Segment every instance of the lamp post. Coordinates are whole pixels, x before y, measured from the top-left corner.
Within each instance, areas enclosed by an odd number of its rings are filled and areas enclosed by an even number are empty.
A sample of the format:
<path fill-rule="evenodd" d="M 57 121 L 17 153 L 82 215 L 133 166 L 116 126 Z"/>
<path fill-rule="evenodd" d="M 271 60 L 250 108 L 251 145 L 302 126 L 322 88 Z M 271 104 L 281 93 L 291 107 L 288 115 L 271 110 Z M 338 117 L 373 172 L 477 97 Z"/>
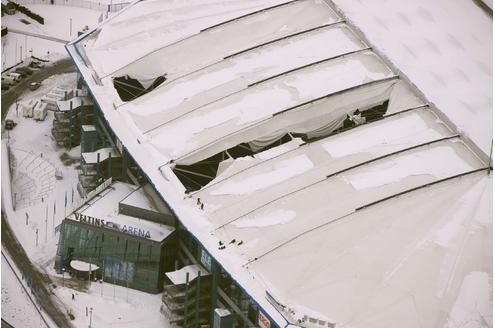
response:
<path fill-rule="evenodd" d="M 92 306 L 89 310 L 90 316 L 89 328 L 91 328 L 92 320 L 92 313 L 93 309 Z"/>

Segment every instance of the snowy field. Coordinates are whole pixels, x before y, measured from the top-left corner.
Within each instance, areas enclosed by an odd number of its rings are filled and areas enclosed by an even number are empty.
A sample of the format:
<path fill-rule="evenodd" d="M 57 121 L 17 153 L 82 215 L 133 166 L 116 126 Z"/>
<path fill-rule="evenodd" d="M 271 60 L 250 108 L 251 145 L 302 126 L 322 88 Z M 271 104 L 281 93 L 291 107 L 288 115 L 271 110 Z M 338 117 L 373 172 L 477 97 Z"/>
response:
<path fill-rule="evenodd" d="M 92 315 L 92 327 L 99 328 L 111 327 L 132 328 L 140 328 L 157 327 L 166 328 L 170 326 L 164 316 L 160 313 L 161 299 L 161 294 L 154 295 L 127 288 L 106 283 L 93 282 L 87 293 L 82 293 L 66 287 L 59 287 L 54 290 L 55 294 L 76 317 L 73 323 L 76 327 L 87 327 L 89 323 L 89 316 L 86 316 L 86 307 L 93 308 Z M 76 295 L 72 301 L 72 294 Z"/>
<path fill-rule="evenodd" d="M 78 146 L 69 152 L 65 149 L 57 147 L 51 136 L 53 113 L 49 111 L 46 120 L 40 122 L 21 116 L 22 112 L 20 106 L 16 114 L 16 103 L 9 108 L 8 117 L 19 124 L 9 133 L 3 131 L 2 139 L 8 139 L 14 158 L 14 171 L 11 177 L 12 185 L 12 196 L 14 208 L 4 200 L 2 206 L 7 215 L 7 219 L 15 234 L 33 263 L 41 270 L 49 274 L 57 287 L 52 290 L 58 299 L 64 303 L 65 311 L 69 311 L 76 317 L 73 322 L 76 327 L 87 327 L 90 319 L 86 315 L 86 307 L 93 308 L 92 327 L 140 327 L 167 327 L 168 323 L 159 310 L 161 304 L 160 295 L 149 294 L 106 283 L 93 283 L 87 294 L 66 286 L 77 286 L 78 282 L 74 281 L 70 284 L 70 277 L 64 276 L 67 284 L 62 288 L 62 276 L 56 273 L 53 269 L 59 234 L 57 229 L 66 214 L 81 203 L 76 187 L 78 179 L 77 170 L 77 161 L 65 166 L 60 157 L 66 152 L 75 159 L 80 151 Z M 40 98 L 55 86 L 64 85 L 75 88 L 76 73 L 56 75 L 44 80 L 41 88 L 33 92 L 28 90 L 20 96 L 19 103 Z M 2 156 L 2 191 L 7 191 L 9 165 L 6 156 Z M 14 296 L 2 293 L 2 302 L 12 301 Z M 18 327 L 30 327 L 23 324 Z M 71 196 L 74 189 L 74 200 Z M 9 195 L 1 195 L 5 199 Z M 75 301 L 71 300 L 75 293 Z"/>
<path fill-rule="evenodd" d="M 105 18 L 105 13 L 94 10 L 75 7 L 35 4 L 25 5 L 34 12 L 45 18 L 45 25 L 40 24 L 23 14 L 18 12 L 14 15 L 5 15 L 2 19 L 2 25 L 6 26 L 10 29 L 56 38 L 63 40 L 69 41 L 77 37 L 77 32 L 83 29 L 86 25 L 90 28 L 97 26 L 100 20 Z M 62 57 L 68 57 L 63 43 L 26 35 L 9 31 L 5 37 L 2 37 L 2 70 L 7 67 L 13 66 L 21 60 L 32 55 L 36 57 L 47 57 L 51 60 L 56 60 Z M 30 24 L 23 23 L 21 19 L 29 22 Z"/>
<path fill-rule="evenodd" d="M 52 41 L 35 37 L 10 32 L 4 37 L 2 37 L 2 70 L 6 68 L 10 67 L 32 55 L 39 58 L 46 58 L 53 61 L 66 57 L 67 57 L 64 46 L 62 43 Z M 46 55 L 48 51 L 51 55 Z M 27 53 L 24 49 L 28 49 Z M 21 45 L 22 47 L 22 54 L 21 51 Z"/>

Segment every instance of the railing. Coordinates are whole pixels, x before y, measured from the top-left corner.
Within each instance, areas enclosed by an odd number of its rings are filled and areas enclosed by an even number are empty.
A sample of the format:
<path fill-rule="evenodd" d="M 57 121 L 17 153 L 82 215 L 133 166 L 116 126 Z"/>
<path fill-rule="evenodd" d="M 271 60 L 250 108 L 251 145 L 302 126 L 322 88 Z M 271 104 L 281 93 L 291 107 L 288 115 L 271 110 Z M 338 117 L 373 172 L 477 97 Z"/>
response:
<path fill-rule="evenodd" d="M 35 4 L 58 5 L 71 6 L 95 10 L 105 12 L 115 12 L 119 11 L 129 5 L 132 2 L 121 2 L 113 3 L 112 1 L 108 3 L 96 1 L 84 0 L 16 0 L 16 2 L 24 5 L 27 4 Z"/>

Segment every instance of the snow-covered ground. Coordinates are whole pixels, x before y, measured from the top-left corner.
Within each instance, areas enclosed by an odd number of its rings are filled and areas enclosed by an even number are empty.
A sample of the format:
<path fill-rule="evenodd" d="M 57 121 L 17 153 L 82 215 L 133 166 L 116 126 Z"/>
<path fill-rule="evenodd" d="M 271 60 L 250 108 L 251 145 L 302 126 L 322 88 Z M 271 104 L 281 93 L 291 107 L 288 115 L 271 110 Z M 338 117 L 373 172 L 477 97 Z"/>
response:
<path fill-rule="evenodd" d="M 32 55 L 39 58 L 46 58 L 53 61 L 65 57 L 67 57 L 64 46 L 62 43 L 25 35 L 14 33 L 9 33 L 4 37 L 2 37 L 2 70 L 6 68 L 10 67 Z M 28 49 L 27 53 L 24 49 Z M 22 47 L 22 54 L 21 51 L 21 45 Z"/>
<path fill-rule="evenodd" d="M 10 132 L 3 131 L 3 138 L 8 138 L 16 169 L 11 178 L 14 203 L 14 209 L 5 208 L 10 225 L 32 261 L 41 266 L 45 265 L 56 253 L 56 245 L 58 238 L 53 229 L 63 221 L 65 206 L 65 194 L 67 194 L 67 211 L 72 207 L 72 189 L 74 189 L 74 207 L 80 199 L 76 189 L 78 176 L 74 166 L 64 166 L 60 157 L 66 150 L 58 148 L 52 140 L 51 132 L 53 113 L 49 111 L 45 121 L 36 121 L 31 118 L 22 117 L 21 103 L 27 102 L 32 99 L 39 99 L 50 90 L 58 85 L 69 85 L 75 88 L 76 73 L 53 76 L 43 81 L 41 88 L 33 92 L 27 91 L 20 96 L 18 111 L 15 102 L 9 109 L 7 116 L 19 124 Z M 63 177 L 60 181 L 55 178 L 55 171 Z M 3 166 L 8 165 L 3 158 Z M 36 245 L 36 235 L 38 235 L 38 245 Z"/>
<path fill-rule="evenodd" d="M 70 312 L 76 317 L 73 322 L 76 327 L 88 327 L 90 317 L 86 317 L 86 307 L 93 307 L 92 327 L 167 327 L 168 323 L 159 310 L 161 304 L 160 295 L 149 294 L 109 284 L 93 283 L 87 294 L 66 286 L 62 288 L 62 277 L 53 270 L 59 234 L 57 229 L 66 213 L 80 204 L 80 198 L 76 188 L 78 179 L 76 162 L 65 166 L 60 157 L 68 150 L 57 147 L 51 136 L 53 113 L 49 111 L 45 121 L 38 122 L 30 118 L 23 118 L 20 105 L 17 114 L 15 102 L 9 109 L 8 117 L 19 124 L 9 133 L 4 131 L 2 137 L 8 138 L 14 160 L 14 170 L 11 178 L 15 210 L 5 200 L 2 204 L 9 224 L 31 260 L 39 269 L 49 274 L 57 287 L 53 289 L 56 297 L 64 303 L 65 310 Z M 19 104 L 34 99 L 39 99 L 56 85 L 65 85 L 75 87 L 76 73 L 56 75 L 44 80 L 41 88 L 33 92 L 28 90 L 20 96 Z M 2 155 L 2 193 L 9 190 L 5 187 L 9 166 L 7 157 Z M 78 147 L 69 152 L 72 158 L 78 153 Z M 10 195 L 2 195 L 3 200 Z M 18 327 L 30 327 L 23 324 Z M 75 293 L 75 301 L 71 299 Z M 71 198 L 74 189 L 74 199 Z M 66 275 L 66 280 L 71 278 Z"/>
<path fill-rule="evenodd" d="M 3 319 L 15 327 L 31 328 L 40 327 L 44 328 L 48 326 L 44 323 L 47 321 L 49 325 L 53 326 L 51 320 L 45 314 L 43 318 L 36 308 L 36 306 L 26 292 L 29 288 L 24 289 L 23 285 L 26 287 L 24 279 L 22 285 L 18 278 L 22 279 L 22 275 L 9 256 L 5 253 L 6 258 L 4 258 L 4 251 L 2 248 L 1 271 L 2 275 L 1 284 L 2 285 L 1 290 L 2 294 L 1 303 L 1 314 Z"/>
<path fill-rule="evenodd" d="M 82 30 L 86 25 L 90 28 L 97 26 L 100 20 L 105 18 L 105 13 L 94 10 L 76 7 L 35 4 L 28 4 L 27 7 L 34 12 L 45 18 L 45 24 L 43 25 L 23 14 L 18 12 L 14 15 L 5 15 L 2 19 L 2 25 L 7 26 L 10 30 L 14 30 L 37 34 L 68 41 L 77 38 L 77 32 Z M 17 33 L 10 32 L 4 37 L 2 37 L 2 70 L 8 67 L 12 66 L 31 55 L 38 57 L 48 58 L 54 60 L 67 56 L 63 43 Z M 21 19 L 31 23 L 26 25 Z"/>
<path fill-rule="evenodd" d="M 161 298 L 161 294 L 154 295 L 127 288 L 106 283 L 93 282 L 87 293 L 82 293 L 66 287 L 59 287 L 54 290 L 55 295 L 60 299 L 76 318 L 72 323 L 77 327 L 87 327 L 89 323 L 89 313 L 86 317 L 86 308 L 93 308 L 92 313 L 92 327 L 99 328 L 110 327 L 133 328 L 161 327 L 165 328 L 169 326 L 167 320 L 160 312 Z M 72 294 L 74 294 L 74 300 L 72 300 Z"/>

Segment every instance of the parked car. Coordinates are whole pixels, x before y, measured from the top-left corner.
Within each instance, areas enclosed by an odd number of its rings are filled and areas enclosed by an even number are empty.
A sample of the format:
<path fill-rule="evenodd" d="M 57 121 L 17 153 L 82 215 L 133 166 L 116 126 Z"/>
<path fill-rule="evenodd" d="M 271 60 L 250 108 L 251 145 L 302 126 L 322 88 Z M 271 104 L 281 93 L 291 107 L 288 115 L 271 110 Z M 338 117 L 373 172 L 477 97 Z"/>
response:
<path fill-rule="evenodd" d="M 17 73 L 20 73 L 22 75 L 21 73 L 25 73 L 27 75 L 31 75 L 33 74 L 33 70 L 29 69 L 31 68 L 25 67 L 19 67 L 15 69 L 16 74 Z"/>
<path fill-rule="evenodd" d="M 8 73 L 7 76 L 9 76 L 13 78 L 15 82 L 17 82 L 21 80 L 22 78 L 21 74 L 12 72 Z"/>
<path fill-rule="evenodd" d="M 17 69 L 12 72 L 8 74 L 19 74 L 20 76 L 20 78 L 24 78 L 27 77 L 28 74 L 25 72 L 21 71 L 17 71 Z"/>
<path fill-rule="evenodd" d="M 41 82 L 32 82 L 31 84 L 30 82 L 29 88 L 32 92 L 33 91 L 37 89 L 41 86 Z"/>
<path fill-rule="evenodd" d="M 5 122 L 5 129 L 7 130 L 11 130 L 18 124 L 14 122 L 14 121 L 10 119 L 6 119 Z"/>
<path fill-rule="evenodd" d="M 16 8 L 14 3 L 10 3 L 10 2 L 6 4 L 6 13 L 9 15 L 15 15 L 16 13 Z"/>
<path fill-rule="evenodd" d="M 41 62 L 37 61 L 32 61 L 29 65 L 30 67 L 35 68 L 44 68 L 45 64 Z"/>

